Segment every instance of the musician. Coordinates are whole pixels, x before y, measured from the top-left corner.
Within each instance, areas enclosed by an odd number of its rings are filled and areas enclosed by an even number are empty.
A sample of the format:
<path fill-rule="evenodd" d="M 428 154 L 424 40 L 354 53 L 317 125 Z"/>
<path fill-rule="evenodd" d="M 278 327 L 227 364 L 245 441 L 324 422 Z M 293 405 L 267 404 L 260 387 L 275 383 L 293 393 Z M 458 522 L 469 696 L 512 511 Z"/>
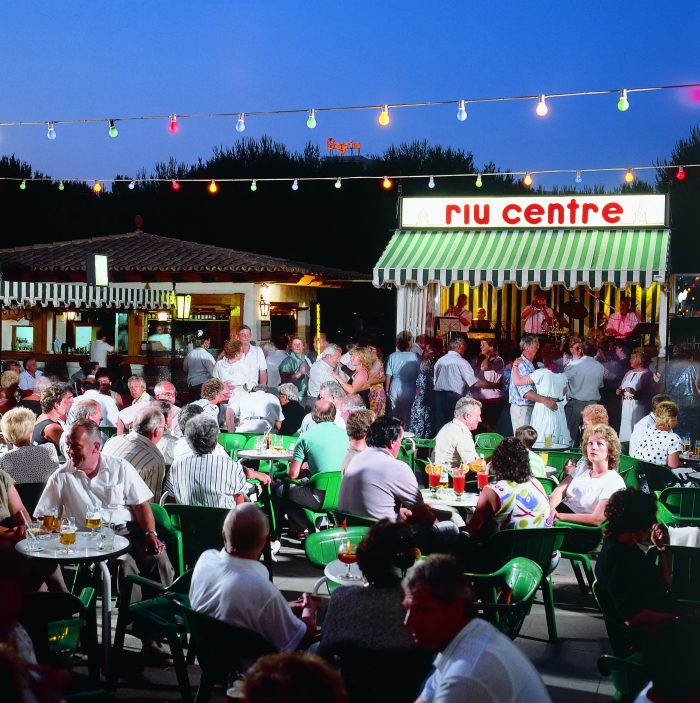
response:
<path fill-rule="evenodd" d="M 641 318 L 636 312 L 630 311 L 630 299 L 623 296 L 620 300 L 620 307 L 619 311 L 612 314 L 607 322 L 606 333 L 614 338 L 618 340 L 626 341 L 632 336 L 637 325 L 641 322 Z"/>
<path fill-rule="evenodd" d="M 546 298 L 543 292 L 537 292 L 535 295 L 531 304 L 524 308 L 521 314 L 521 319 L 524 320 L 524 334 L 529 335 L 535 335 L 546 334 L 554 321 L 554 311 L 546 305 Z"/>
<path fill-rule="evenodd" d="M 447 309 L 444 315 L 446 317 L 455 317 L 459 319 L 460 327 L 459 332 L 469 332 L 472 322 L 472 314 L 467 307 L 467 298 L 466 294 L 460 294 L 455 305 Z"/>

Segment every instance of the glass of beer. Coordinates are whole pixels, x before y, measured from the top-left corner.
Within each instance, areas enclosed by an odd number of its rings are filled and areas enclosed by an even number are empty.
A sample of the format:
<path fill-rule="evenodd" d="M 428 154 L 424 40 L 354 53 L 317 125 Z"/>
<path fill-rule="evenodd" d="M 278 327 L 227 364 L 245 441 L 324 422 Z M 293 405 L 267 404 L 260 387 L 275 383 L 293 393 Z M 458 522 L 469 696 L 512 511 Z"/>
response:
<path fill-rule="evenodd" d="M 690 453 L 691 447 L 691 439 L 690 435 L 685 435 L 683 438 L 683 451 L 686 453 Z"/>
<path fill-rule="evenodd" d="M 58 507 L 47 507 L 42 518 L 44 530 L 48 533 L 57 532 L 59 527 L 58 511 Z"/>
<path fill-rule="evenodd" d="M 337 555 L 339 560 L 346 566 L 346 570 L 342 577 L 346 579 L 353 580 L 360 578 L 358 576 L 351 574 L 350 570 L 351 564 L 356 563 L 357 559 L 356 550 L 355 546 L 349 538 L 342 541 L 338 549 Z"/>
<path fill-rule="evenodd" d="M 696 455 L 700 455 L 700 439 L 696 439 L 694 449 L 694 454 Z"/>
<path fill-rule="evenodd" d="M 102 523 L 102 518 L 100 509 L 93 506 L 88 506 L 86 510 L 86 516 L 85 518 L 86 528 L 91 530 L 91 537 L 95 535 L 95 530 L 100 530 Z"/>
<path fill-rule="evenodd" d="M 62 551 L 65 554 L 71 554 L 75 552 L 70 547 L 76 543 L 76 537 L 77 529 L 74 520 L 70 518 L 65 518 L 60 522 L 59 543 L 65 547 Z"/>
<path fill-rule="evenodd" d="M 551 434 L 546 434 L 544 438 L 544 444 L 545 448 L 551 448 L 553 443 L 553 438 Z"/>

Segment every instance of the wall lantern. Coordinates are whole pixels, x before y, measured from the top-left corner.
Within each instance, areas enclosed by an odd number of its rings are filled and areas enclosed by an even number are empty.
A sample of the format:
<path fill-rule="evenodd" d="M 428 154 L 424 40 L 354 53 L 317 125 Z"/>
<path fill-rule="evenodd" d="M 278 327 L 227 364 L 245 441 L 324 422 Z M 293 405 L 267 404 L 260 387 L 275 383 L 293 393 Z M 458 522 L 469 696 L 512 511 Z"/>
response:
<path fill-rule="evenodd" d="M 178 319 L 189 319 L 190 314 L 192 295 L 176 294 L 176 313 Z"/>
<path fill-rule="evenodd" d="M 270 304 L 266 301 L 261 293 L 259 304 L 260 312 L 261 317 L 267 317 L 270 312 Z"/>

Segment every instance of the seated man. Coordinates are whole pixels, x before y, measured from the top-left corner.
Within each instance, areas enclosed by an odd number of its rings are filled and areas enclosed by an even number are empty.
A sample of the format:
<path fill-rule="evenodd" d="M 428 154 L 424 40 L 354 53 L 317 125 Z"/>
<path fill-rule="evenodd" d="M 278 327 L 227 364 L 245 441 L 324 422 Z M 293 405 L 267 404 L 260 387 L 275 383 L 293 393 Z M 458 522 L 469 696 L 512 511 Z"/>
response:
<path fill-rule="evenodd" d="M 190 419 L 185 426 L 185 437 L 188 443 L 192 447 L 193 453 L 177 458 L 172 465 L 163 487 L 178 503 L 214 507 L 231 508 L 236 504 L 244 502 L 248 487 L 245 475 L 239 464 L 231 460 L 228 456 L 215 453 L 218 442 L 219 427 L 215 420 L 204 413 Z"/>
<path fill-rule="evenodd" d="M 309 477 L 324 471 L 340 471 L 349 441 L 346 432 L 335 424 L 336 410 L 335 405 L 328 399 L 320 399 L 314 402 L 313 416 L 314 425 L 301 436 L 295 447 L 293 457 L 289 467 L 289 477 L 295 479 L 299 477 L 303 465 Z M 290 528 L 296 532 L 302 532 L 309 527 L 302 508 L 307 508 L 318 511 L 323 503 L 325 492 L 307 485 L 290 484 L 286 482 L 276 488 L 277 497 L 282 499 L 283 504 L 281 510 L 287 513 Z"/>
<path fill-rule="evenodd" d="M 152 404 L 140 404 L 140 408 L 134 419 L 131 431 L 127 434 L 117 435 L 109 439 L 104 445 L 103 452 L 106 456 L 120 457 L 130 463 L 137 471 L 155 497 L 156 502 L 160 499 L 161 489 L 165 471 L 165 459 L 156 445 L 162 438 L 165 431 L 165 419 L 160 409 Z"/>
<path fill-rule="evenodd" d="M 284 418 L 279 429 L 279 434 L 290 436 L 297 433 L 306 414 L 306 411 L 299 401 L 299 392 L 296 386 L 292 383 L 284 383 L 279 386 L 278 391 L 279 401 L 281 405 Z"/>
<path fill-rule="evenodd" d="M 266 386 L 256 385 L 250 393 L 242 393 L 232 394 L 228 403 L 227 414 L 231 412 L 235 419 L 234 426 L 236 432 L 245 433 L 263 434 L 281 428 L 284 417 L 279 399 L 274 395 L 266 391 Z"/>
<path fill-rule="evenodd" d="M 174 449 L 179 438 L 173 431 L 177 428 L 179 433 L 179 426 L 177 422 L 181 409 L 174 406 L 167 400 L 154 400 L 152 406 L 160 410 L 163 415 L 165 423 L 165 428 L 161 437 L 156 446 L 163 456 L 166 468 L 174 462 Z M 174 409 L 177 409 L 177 414 L 173 418 L 172 413 Z"/>
<path fill-rule="evenodd" d="M 529 463 L 532 476 L 539 478 L 546 477 L 545 461 L 538 454 L 532 451 L 532 448 L 537 441 L 538 437 L 537 431 L 531 425 L 525 425 L 515 429 L 514 436 L 524 444 L 528 451 Z"/>
<path fill-rule="evenodd" d="M 367 449 L 366 435 L 371 425 L 375 419 L 375 415 L 373 411 L 365 409 L 359 409 L 351 413 L 347 419 L 346 424 L 346 429 L 349 440 L 349 445 L 341 466 L 341 469 L 344 473 L 352 459 L 363 451 Z"/>
<path fill-rule="evenodd" d="M 477 455 L 472 434 L 481 421 L 481 402 L 470 397 L 463 397 L 455 404 L 454 419 L 440 429 L 435 439 L 435 446 L 433 454 L 434 463 L 455 467 L 465 463 L 470 463 L 476 459 Z"/>
<path fill-rule="evenodd" d="M 416 703 L 429 703 L 433 701 L 488 701 L 492 703 L 551 703 L 551 699 L 537 671 L 530 660 L 507 637 L 486 621 L 474 616 L 474 601 L 471 584 L 460 563 L 452 557 L 435 554 L 416 564 L 403 581 L 404 597 L 403 605 L 406 611 L 405 625 L 410 630 L 417 645 L 441 653 L 435 662 L 435 670 L 428 679 Z"/>
<path fill-rule="evenodd" d="M 149 503 L 153 498 L 153 494 L 130 463 L 119 457 L 102 455 L 100 449 L 100 430 L 94 422 L 82 419 L 70 427 L 67 436 L 68 461 L 50 476 L 33 514 L 38 518 L 43 516 L 48 508 L 58 508 L 58 513 L 75 520 L 76 525 L 85 525 L 86 506 L 99 507 L 104 521 L 111 519 L 116 526 L 117 534 L 128 537 L 131 544 L 129 554 L 118 559 L 124 576 L 137 573 L 165 584 L 172 583 L 174 571 L 155 530 L 155 522 Z M 144 639 L 144 652 L 158 657 L 163 654 L 157 642 L 150 639 Z M 140 600 L 140 588 L 133 587 L 132 600 Z"/>
<path fill-rule="evenodd" d="M 173 461 L 184 456 L 194 454 L 194 450 L 185 435 L 185 429 L 188 422 L 193 418 L 205 412 L 202 406 L 194 403 L 190 403 L 182 408 L 178 418 L 178 422 L 181 436 L 178 439 L 173 449 Z M 225 449 L 217 441 L 217 446 L 214 450 L 213 454 L 225 457 L 229 456 Z"/>
<path fill-rule="evenodd" d="M 345 422 L 342 416 L 343 404 L 344 406 L 345 393 L 339 383 L 333 380 L 322 383 L 320 389 L 318 399 L 330 400 L 336 407 L 335 424 L 344 429 L 345 427 Z M 313 413 L 311 412 L 304 417 L 299 431 L 299 435 L 303 433 L 315 424 L 313 418 Z"/>
<path fill-rule="evenodd" d="M 147 393 L 145 380 L 140 376 L 132 375 L 128 380 L 127 384 L 132 401 L 130 406 L 126 407 L 118 413 L 117 434 L 122 434 L 129 431 L 136 415 L 139 409 L 139 405 L 143 403 L 150 403 L 154 398 Z"/>
<path fill-rule="evenodd" d="M 69 414 L 71 418 L 67 428 L 61 437 L 60 444 L 60 451 L 63 456 L 67 456 L 66 442 L 67 436 L 67 429 L 76 422 L 82 420 L 92 420 L 96 425 L 101 426 L 102 417 L 102 407 L 98 401 L 90 398 L 85 399 L 82 395 L 73 405 Z M 104 432 L 100 431 L 101 443 L 102 447 L 107 442 L 108 438 Z"/>
<path fill-rule="evenodd" d="M 223 382 L 215 378 L 211 378 L 202 385 L 201 392 L 201 399 L 193 401 L 193 403 L 202 407 L 207 414 L 219 423 L 219 404 L 228 403 L 230 396 L 230 390 Z M 229 432 L 233 432 L 233 413 L 226 412 L 226 427 Z"/>
<path fill-rule="evenodd" d="M 108 427 L 116 427 L 118 422 L 119 410 L 116 403 L 112 397 L 101 392 L 98 380 L 89 378 L 81 383 L 82 393 L 75 401 L 86 399 L 96 400 L 100 405 L 102 418 L 101 425 Z M 74 418 L 75 408 L 71 408 L 71 411 L 68 413 L 67 420 L 69 424 L 73 422 Z"/>
<path fill-rule="evenodd" d="M 221 551 L 207 550 L 200 557 L 193 572 L 190 590 L 190 601 L 193 609 L 233 625 L 255 631 L 281 651 L 292 651 L 309 642 L 316 635 L 316 616 L 318 601 L 307 593 L 290 605 L 269 579 L 269 575 L 259 559 L 269 536 L 269 526 L 265 514 L 252 503 L 234 506 L 224 521 L 223 534 L 225 545 Z"/>

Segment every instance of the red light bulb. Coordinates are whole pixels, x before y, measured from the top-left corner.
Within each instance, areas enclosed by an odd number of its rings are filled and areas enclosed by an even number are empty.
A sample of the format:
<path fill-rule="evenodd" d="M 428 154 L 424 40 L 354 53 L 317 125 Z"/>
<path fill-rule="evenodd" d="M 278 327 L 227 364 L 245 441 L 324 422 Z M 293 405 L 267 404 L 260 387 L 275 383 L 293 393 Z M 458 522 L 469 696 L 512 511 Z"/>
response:
<path fill-rule="evenodd" d="M 178 181 L 173 179 L 172 181 L 171 179 L 171 190 L 175 192 L 179 191 L 181 187 L 181 185 Z"/>
<path fill-rule="evenodd" d="M 172 114 L 169 121 L 168 130 L 171 134 L 176 134 L 179 130 L 179 124 L 177 121 L 177 115 Z"/>
<path fill-rule="evenodd" d="M 679 167 L 675 175 L 676 180 L 680 181 L 684 181 L 685 180 L 687 175 L 682 165 L 681 167 Z"/>

